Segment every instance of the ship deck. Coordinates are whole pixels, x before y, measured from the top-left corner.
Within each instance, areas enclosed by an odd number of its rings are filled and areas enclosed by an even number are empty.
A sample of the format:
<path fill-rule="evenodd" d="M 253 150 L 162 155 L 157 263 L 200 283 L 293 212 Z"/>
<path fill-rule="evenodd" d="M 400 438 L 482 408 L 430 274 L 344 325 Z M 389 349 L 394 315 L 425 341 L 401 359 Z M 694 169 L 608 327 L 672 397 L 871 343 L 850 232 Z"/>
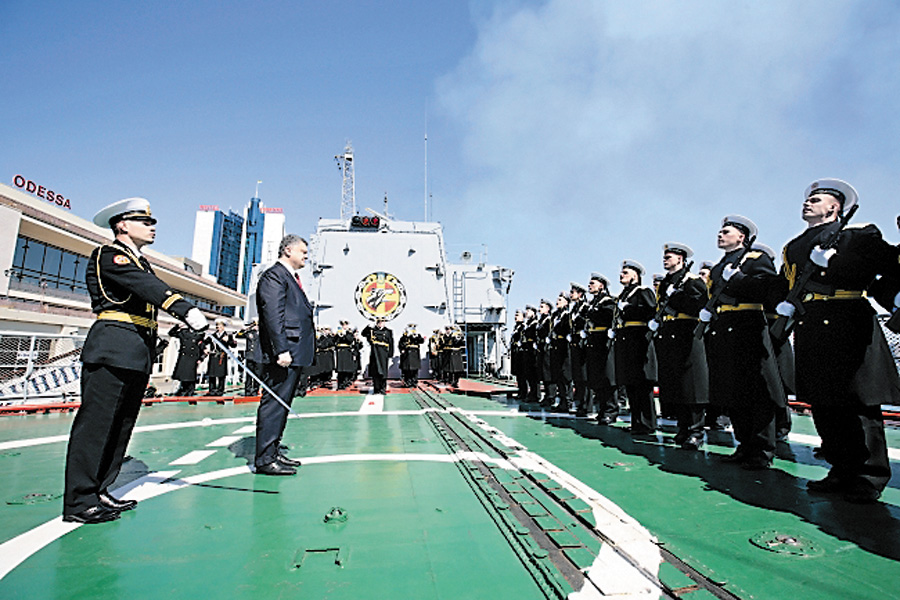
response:
<path fill-rule="evenodd" d="M 795 415 L 793 432 L 769 472 L 749 472 L 717 460 L 734 449 L 730 433 L 711 433 L 703 452 L 686 452 L 671 445 L 672 426 L 654 437 L 633 440 L 624 421 L 606 428 L 572 416 L 542 412 L 508 399 L 503 389 L 472 383 L 464 395 L 424 385 L 416 393 L 318 393 L 297 399 L 283 439 L 290 455 L 304 462 L 297 477 L 265 477 L 252 474 L 255 403 L 161 403 L 143 408 L 114 494 L 140 500 L 140 505 L 111 524 L 80 526 L 59 519 L 66 443 L 73 412 L 0 417 L 0 597 L 5 598 L 379 598 L 703 598 L 882 599 L 900 597 L 900 430 L 887 428 L 894 474 L 880 504 L 860 505 L 806 492 L 805 481 L 824 477 L 828 466 L 813 455 L 817 439 L 809 416 Z"/>

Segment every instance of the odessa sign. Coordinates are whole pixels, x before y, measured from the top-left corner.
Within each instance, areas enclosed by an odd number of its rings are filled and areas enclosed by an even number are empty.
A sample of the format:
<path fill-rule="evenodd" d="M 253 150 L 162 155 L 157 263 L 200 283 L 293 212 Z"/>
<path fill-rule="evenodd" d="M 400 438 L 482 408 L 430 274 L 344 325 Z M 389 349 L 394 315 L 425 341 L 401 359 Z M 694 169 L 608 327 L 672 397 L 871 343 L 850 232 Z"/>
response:
<path fill-rule="evenodd" d="M 71 210 L 70 200 L 62 195 L 20 175 L 13 176 L 13 184 L 18 188 L 45 200 L 54 203 L 58 206 Z"/>

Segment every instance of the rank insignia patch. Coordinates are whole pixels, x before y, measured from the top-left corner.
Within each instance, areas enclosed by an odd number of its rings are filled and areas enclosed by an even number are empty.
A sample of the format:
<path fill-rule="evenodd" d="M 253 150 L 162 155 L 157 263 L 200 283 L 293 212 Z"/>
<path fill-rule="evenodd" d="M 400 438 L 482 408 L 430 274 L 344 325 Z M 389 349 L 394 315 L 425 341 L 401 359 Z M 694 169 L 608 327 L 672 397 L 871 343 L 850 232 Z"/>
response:
<path fill-rule="evenodd" d="M 123 255 L 116 255 L 113 259 L 115 263 L 119 265 L 123 265 L 127 264 L 131 261 L 130 260 L 127 256 Z"/>

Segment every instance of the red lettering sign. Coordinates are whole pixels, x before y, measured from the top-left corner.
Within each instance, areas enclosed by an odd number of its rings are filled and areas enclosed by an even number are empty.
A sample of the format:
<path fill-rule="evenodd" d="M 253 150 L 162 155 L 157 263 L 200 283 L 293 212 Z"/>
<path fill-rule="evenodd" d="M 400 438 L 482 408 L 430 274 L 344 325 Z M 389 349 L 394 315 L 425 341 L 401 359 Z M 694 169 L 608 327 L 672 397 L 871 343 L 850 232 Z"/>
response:
<path fill-rule="evenodd" d="M 262 214 L 263 213 L 270 214 L 282 214 L 284 209 L 280 208 L 271 208 L 265 207 L 261 209 Z"/>
<path fill-rule="evenodd" d="M 57 205 L 57 206 L 71 210 L 70 200 L 62 195 L 42 185 L 40 185 L 31 180 L 27 180 L 24 176 L 16 174 L 13 178 L 13 182 L 14 186 L 27 192 Z"/>
<path fill-rule="evenodd" d="M 209 212 L 214 212 L 219 210 L 219 206 L 217 205 L 200 205 L 198 210 Z"/>

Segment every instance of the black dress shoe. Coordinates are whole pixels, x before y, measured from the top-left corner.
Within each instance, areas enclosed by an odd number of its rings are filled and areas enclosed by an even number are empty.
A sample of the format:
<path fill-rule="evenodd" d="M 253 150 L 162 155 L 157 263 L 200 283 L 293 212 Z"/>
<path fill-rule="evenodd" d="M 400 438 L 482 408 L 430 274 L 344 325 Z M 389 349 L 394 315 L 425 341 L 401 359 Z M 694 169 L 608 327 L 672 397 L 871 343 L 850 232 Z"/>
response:
<path fill-rule="evenodd" d="M 835 493 L 848 491 L 851 487 L 849 482 L 832 474 L 828 474 L 826 477 L 820 480 L 812 480 L 808 481 L 806 486 L 808 491 L 814 493 Z"/>
<path fill-rule="evenodd" d="M 741 463 L 746 460 L 747 456 L 744 450 L 740 446 L 731 454 L 722 456 L 720 459 L 722 462 L 731 463 Z"/>
<path fill-rule="evenodd" d="M 746 470 L 765 470 L 771 467 L 772 463 L 771 459 L 764 455 L 755 455 L 747 458 L 741 465 L 742 468 Z"/>
<path fill-rule="evenodd" d="M 108 508 L 121 512 L 127 511 L 135 508 L 138 502 L 134 500 L 120 500 L 113 497 L 107 493 L 104 492 L 99 494 L 100 504 Z"/>
<path fill-rule="evenodd" d="M 276 462 L 278 462 L 285 466 L 294 467 L 298 467 L 302 465 L 300 460 L 290 458 L 284 455 L 279 453 L 276 457 Z"/>
<path fill-rule="evenodd" d="M 882 493 L 867 481 L 858 481 L 850 486 L 844 494 L 843 497 L 846 501 L 859 504 L 873 503 L 879 500 Z"/>
<path fill-rule="evenodd" d="M 282 476 L 293 475 L 297 472 L 295 468 L 282 464 L 276 459 L 276 460 L 266 465 L 256 467 L 255 472 L 259 474 L 278 476 Z"/>
<path fill-rule="evenodd" d="M 63 516 L 63 521 L 68 522 L 73 522 L 87 524 L 96 524 L 115 520 L 119 518 L 121 514 L 117 510 L 98 504 L 77 513 Z"/>

